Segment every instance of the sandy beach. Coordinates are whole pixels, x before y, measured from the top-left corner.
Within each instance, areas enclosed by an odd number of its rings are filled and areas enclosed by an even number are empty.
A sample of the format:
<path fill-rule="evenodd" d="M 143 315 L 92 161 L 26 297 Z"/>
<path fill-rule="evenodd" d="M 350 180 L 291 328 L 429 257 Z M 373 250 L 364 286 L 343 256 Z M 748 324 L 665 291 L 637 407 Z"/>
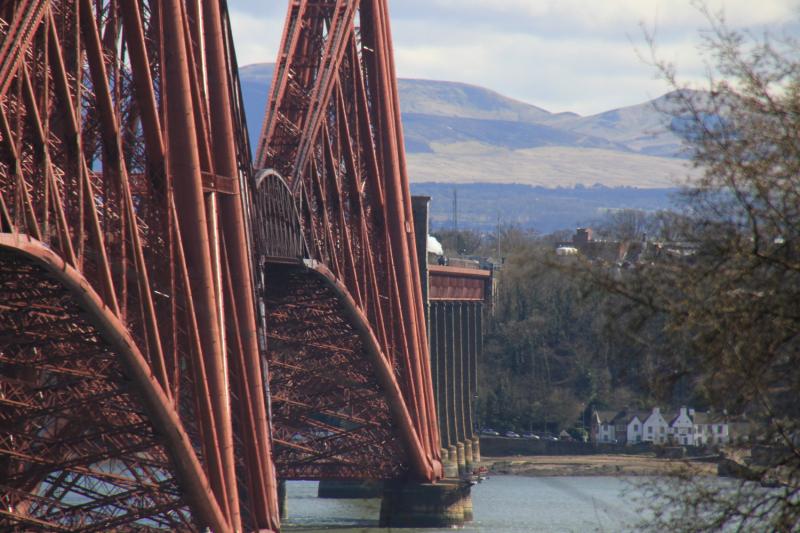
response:
<path fill-rule="evenodd" d="M 534 476 L 638 476 L 661 475 L 688 469 L 695 475 L 716 475 L 718 467 L 714 463 L 658 458 L 652 455 L 581 455 L 539 456 L 492 457 L 482 457 L 482 465 L 487 467 L 491 474 Z"/>

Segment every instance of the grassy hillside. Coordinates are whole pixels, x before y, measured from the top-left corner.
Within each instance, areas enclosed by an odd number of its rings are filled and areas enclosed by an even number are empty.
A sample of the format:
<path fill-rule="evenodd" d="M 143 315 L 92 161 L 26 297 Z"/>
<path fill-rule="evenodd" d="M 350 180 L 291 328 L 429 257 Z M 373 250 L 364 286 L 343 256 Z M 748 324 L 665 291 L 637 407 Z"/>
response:
<path fill-rule="evenodd" d="M 408 158 L 409 174 L 412 182 L 477 183 L 481 182 L 502 183 L 514 183 L 552 187 L 569 187 L 575 185 L 591 186 L 598 183 L 610 187 L 618 186 L 669 188 L 681 185 L 692 171 L 684 159 L 658 157 L 607 149 L 564 146 L 544 146 L 533 148 L 510 149 L 505 147 L 474 142 L 450 143 L 433 143 L 428 153 L 410 153 Z"/>

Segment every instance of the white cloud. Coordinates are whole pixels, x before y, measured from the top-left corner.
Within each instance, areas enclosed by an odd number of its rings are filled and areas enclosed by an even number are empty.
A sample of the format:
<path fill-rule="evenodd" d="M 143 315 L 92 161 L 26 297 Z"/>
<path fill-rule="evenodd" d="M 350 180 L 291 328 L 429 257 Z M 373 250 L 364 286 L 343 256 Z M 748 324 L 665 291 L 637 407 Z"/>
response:
<path fill-rule="evenodd" d="M 635 48 L 646 49 L 641 26 L 656 30 L 660 58 L 675 61 L 684 77 L 701 80 L 705 70 L 696 49 L 699 30 L 708 25 L 691 0 L 391 0 L 390 4 L 398 72 L 401 77 L 417 77 L 461 81 L 484 86 L 553 111 L 574 111 L 584 114 L 599 112 L 615 107 L 638 103 L 662 94 L 669 87 L 654 78 L 654 69 L 639 59 Z M 230 0 L 229 5 L 240 64 L 274 61 L 279 44 L 285 13 L 285 3 L 250 0 Z M 731 26 L 779 28 L 788 21 L 797 22 L 798 2 L 790 0 L 708 0 L 707 4 L 712 11 L 723 9 Z"/>
<path fill-rule="evenodd" d="M 236 48 L 238 64 L 243 65 L 264 62 L 274 62 L 276 57 L 283 28 L 283 17 L 269 17 L 265 15 L 259 16 L 258 11 L 248 12 L 235 9 L 237 2 L 233 0 L 230 7 L 230 20 Z"/>
<path fill-rule="evenodd" d="M 511 21 L 560 20 L 573 25 L 594 28 L 608 27 L 613 30 L 643 21 L 656 21 L 668 28 L 675 29 L 693 25 L 702 20 L 693 2 L 689 0 L 609 0 L 599 1 L 577 0 L 406 0 L 402 2 L 394 2 L 391 7 L 402 16 L 416 12 L 424 15 L 427 7 L 439 12 L 448 12 L 457 18 L 478 17 L 491 20 L 497 14 Z M 780 23 L 796 13 L 797 3 L 786 0 L 760 0 L 757 5 L 751 0 L 708 0 L 703 3 L 713 12 L 724 11 L 729 23 L 734 26 L 745 26 Z"/>

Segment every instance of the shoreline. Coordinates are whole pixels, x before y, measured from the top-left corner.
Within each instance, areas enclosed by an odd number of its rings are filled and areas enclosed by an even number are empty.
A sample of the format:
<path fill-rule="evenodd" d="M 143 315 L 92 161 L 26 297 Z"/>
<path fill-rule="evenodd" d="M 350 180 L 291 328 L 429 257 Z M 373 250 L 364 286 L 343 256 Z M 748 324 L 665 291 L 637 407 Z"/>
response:
<path fill-rule="evenodd" d="M 687 473 L 698 475 L 717 476 L 717 463 L 694 461 L 683 459 L 675 459 L 659 458 L 654 455 L 632 455 L 618 454 L 612 455 L 598 454 L 596 455 L 547 455 L 500 457 L 482 457 L 481 465 L 489 469 L 489 475 L 510 475 L 535 477 L 582 476 L 655 476 L 668 474 Z"/>

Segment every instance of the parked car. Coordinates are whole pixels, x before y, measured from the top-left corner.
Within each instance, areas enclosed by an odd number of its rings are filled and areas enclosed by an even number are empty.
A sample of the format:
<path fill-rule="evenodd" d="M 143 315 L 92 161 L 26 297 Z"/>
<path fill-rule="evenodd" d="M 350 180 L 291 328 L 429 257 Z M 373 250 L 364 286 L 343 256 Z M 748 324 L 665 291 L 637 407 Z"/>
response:
<path fill-rule="evenodd" d="M 506 431 L 505 433 L 505 437 L 514 438 L 520 438 L 520 435 L 513 431 Z"/>
<path fill-rule="evenodd" d="M 537 440 L 540 440 L 540 437 L 534 433 L 530 432 L 526 432 L 522 434 L 522 438 Z"/>
<path fill-rule="evenodd" d="M 482 436 L 483 435 L 488 436 L 500 436 L 499 432 L 496 431 L 490 428 L 486 428 L 481 431 Z"/>

